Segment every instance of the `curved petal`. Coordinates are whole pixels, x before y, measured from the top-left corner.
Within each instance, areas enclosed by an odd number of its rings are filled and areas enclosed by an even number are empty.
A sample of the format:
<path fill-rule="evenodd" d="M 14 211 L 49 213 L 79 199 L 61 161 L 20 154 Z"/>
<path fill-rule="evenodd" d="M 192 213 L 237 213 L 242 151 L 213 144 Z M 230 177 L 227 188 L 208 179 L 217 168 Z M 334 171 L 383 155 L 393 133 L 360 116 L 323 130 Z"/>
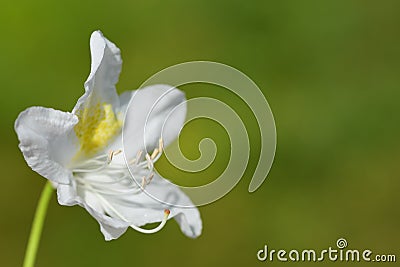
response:
<path fill-rule="evenodd" d="M 126 108 L 126 114 L 124 122 L 123 135 L 123 146 L 125 154 L 128 159 L 134 156 L 140 150 L 144 150 L 151 151 L 158 146 L 158 140 L 162 137 L 165 146 L 176 139 L 183 125 L 186 114 L 186 101 L 185 94 L 181 91 L 168 85 L 153 85 L 134 91 L 131 95 L 127 93 L 122 95 L 125 99 L 120 101 L 126 104 L 126 97 L 132 96 L 128 106 L 122 105 L 121 107 L 122 113 Z M 112 146 L 121 148 L 121 144 L 117 143 Z"/>
<path fill-rule="evenodd" d="M 56 110 L 50 108 L 36 107 L 31 107 L 20 113 L 15 123 L 15 130 L 18 136 L 20 142 L 19 147 L 28 165 L 35 171 L 46 178 L 57 183 L 69 183 L 72 176 L 71 172 L 66 167 L 66 166 L 77 150 L 76 139 L 72 128 L 78 123 L 78 118 L 73 114 Z"/>
<path fill-rule="evenodd" d="M 77 115 L 79 119 L 79 123 L 75 129 L 81 145 L 79 158 L 94 155 L 106 147 L 120 134 L 122 126 L 122 122 L 116 113 L 119 108 L 119 98 L 116 92 L 115 84 L 117 83 L 121 69 L 122 62 L 119 49 L 112 43 L 104 37 L 100 31 L 96 31 L 91 35 L 90 44 L 92 61 L 90 74 L 85 84 L 85 93 L 78 101 L 72 112 Z"/>
<path fill-rule="evenodd" d="M 100 229 L 104 236 L 106 241 L 116 239 L 126 232 L 127 228 L 129 227 L 129 223 L 120 220 L 116 218 L 113 218 L 107 215 L 105 210 L 100 203 L 99 199 L 95 195 L 89 191 L 85 191 L 77 187 L 75 183 L 72 183 L 67 185 L 63 184 L 59 184 L 57 187 L 57 196 L 59 204 L 62 205 L 69 206 L 78 205 L 86 209 L 91 216 L 96 219 L 100 226 Z"/>
<path fill-rule="evenodd" d="M 140 226 L 150 223 L 158 222 L 162 221 L 164 213 L 163 210 L 167 208 L 171 210 L 170 218 L 174 217 L 180 226 L 183 233 L 189 237 L 194 238 L 200 236 L 202 229 L 202 223 L 198 209 L 190 206 L 194 206 L 190 199 L 176 186 L 158 175 L 156 174 L 150 184 L 146 186 L 146 193 L 144 193 L 133 195 L 123 195 L 116 197 L 109 197 L 107 200 L 111 206 L 133 224 Z M 191 208 L 183 208 L 164 205 L 163 201 L 175 204 L 181 206 L 188 206 Z M 157 196 L 160 201 L 156 200 L 149 195 Z M 107 211 L 114 216 L 118 216 L 111 211 Z"/>
<path fill-rule="evenodd" d="M 119 99 L 116 90 L 115 85 L 118 81 L 120 72 L 121 71 L 122 61 L 119 48 L 114 44 L 104 37 L 100 31 L 96 31 L 92 33 L 90 40 L 91 60 L 92 60 L 91 67 L 91 71 L 84 85 L 85 89 L 85 94 L 81 97 L 79 99 L 72 112 L 75 114 L 80 110 L 86 107 L 95 105 L 98 103 L 106 103 L 110 104 L 115 108 L 119 108 Z"/>
<path fill-rule="evenodd" d="M 185 206 L 189 208 L 171 207 L 168 208 L 171 210 L 171 217 L 175 217 L 174 218 L 180 226 L 182 232 L 187 236 L 193 238 L 200 236 L 202 229 L 202 221 L 198 210 L 191 201 L 189 197 L 176 186 L 165 179 L 161 177 L 156 174 L 152 182 L 146 189 L 147 193 L 151 195 L 156 196 L 161 201 L 165 201 L 180 206 Z M 143 195 L 143 198 L 150 198 L 146 195 Z M 154 200 L 152 197 L 149 201 L 153 202 Z"/>
<path fill-rule="evenodd" d="M 192 238 L 198 237 L 201 233 L 202 227 L 202 223 L 198 209 L 194 207 L 190 208 L 181 208 L 167 205 L 154 199 L 146 193 L 132 194 L 121 193 L 117 194 L 105 194 L 77 185 L 74 180 L 70 185 L 59 184 L 57 187 L 58 201 L 61 205 L 73 206 L 71 205 L 79 205 L 86 209 L 99 223 L 106 240 L 116 239 L 125 232 L 129 225 L 142 226 L 149 223 L 159 222 L 163 220 L 164 216 L 164 209 L 168 208 L 171 212 L 169 218 L 175 218 L 184 234 Z M 146 188 L 147 193 L 155 195 L 162 201 L 167 201 L 171 202 L 173 197 L 173 203 L 182 206 L 193 206 L 193 204 L 187 196 L 177 187 L 156 174 L 151 182 Z M 109 186 L 116 186 L 115 190 L 120 189 L 119 185 L 115 184 Z"/>

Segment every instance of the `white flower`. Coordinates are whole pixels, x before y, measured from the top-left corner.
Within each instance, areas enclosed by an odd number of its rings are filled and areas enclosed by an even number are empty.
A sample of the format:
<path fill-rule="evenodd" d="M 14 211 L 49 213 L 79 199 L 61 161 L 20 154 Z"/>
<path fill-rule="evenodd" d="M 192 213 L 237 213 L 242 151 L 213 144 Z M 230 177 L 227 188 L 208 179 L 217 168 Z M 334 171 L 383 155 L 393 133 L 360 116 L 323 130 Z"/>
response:
<path fill-rule="evenodd" d="M 57 190 L 58 202 L 62 205 L 79 205 L 85 208 L 99 223 L 106 240 L 118 238 L 130 227 L 144 233 L 156 232 L 164 226 L 168 218 L 175 218 L 184 234 L 190 237 L 197 237 L 201 234 L 202 224 L 197 208 L 179 208 L 179 206 L 192 206 L 190 199 L 177 187 L 154 172 L 153 164 L 161 155 L 163 147 L 176 138 L 183 124 L 186 113 L 185 97 L 182 91 L 165 85 L 155 85 L 118 96 L 115 88 L 121 68 L 122 62 L 119 49 L 102 35 L 101 31 L 92 32 L 90 43 L 92 61 L 90 74 L 85 84 L 85 93 L 78 101 L 71 113 L 42 107 L 31 107 L 20 113 L 15 123 L 15 128 L 20 142 L 19 146 L 27 163 L 32 169 L 52 182 Z M 152 222 L 162 222 L 159 226 L 150 231 L 139 227 Z M 179 105 L 181 107 L 169 118 L 172 122 L 165 125 L 162 131 L 163 123 L 171 111 Z M 127 150 L 122 152 L 122 126 L 125 117 L 124 145 Z M 172 196 L 177 207 L 173 206 L 169 207 L 164 204 Z M 143 186 L 149 194 L 155 193 L 160 201 L 156 201 L 143 191 Z M 132 99 L 132 106 L 126 115 L 128 103 Z M 153 151 L 150 155 L 144 151 Z M 151 109 L 151 117 L 147 116 Z"/>

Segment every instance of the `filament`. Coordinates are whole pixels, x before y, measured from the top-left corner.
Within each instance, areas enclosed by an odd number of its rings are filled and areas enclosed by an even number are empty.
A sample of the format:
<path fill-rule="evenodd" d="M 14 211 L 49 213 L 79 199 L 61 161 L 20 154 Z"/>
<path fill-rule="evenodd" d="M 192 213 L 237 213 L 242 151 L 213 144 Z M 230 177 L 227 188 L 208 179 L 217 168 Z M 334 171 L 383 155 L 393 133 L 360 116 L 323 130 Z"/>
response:
<path fill-rule="evenodd" d="M 163 151 L 163 142 L 160 137 L 158 147 L 154 149 L 151 154 L 147 153 L 143 156 L 143 150 L 139 150 L 134 158 L 127 162 L 129 164 L 122 164 L 114 161 L 115 156 L 119 155 L 122 151 L 121 149 L 117 150 L 113 150 L 94 157 L 81 162 L 76 167 L 72 169 L 73 176 L 79 187 L 89 191 L 96 195 L 104 209 L 109 211 L 120 219 L 130 224 L 133 229 L 142 233 L 155 233 L 162 229 L 165 225 L 168 219 L 170 213 L 169 209 L 164 211 L 164 217 L 159 225 L 152 229 L 144 229 L 134 224 L 127 219 L 112 205 L 108 199 L 112 197 L 113 201 L 124 201 L 124 198 L 129 204 L 129 196 L 142 193 L 144 188 L 151 183 L 154 176 L 154 162 L 158 160 L 161 156 Z M 136 180 L 139 175 L 142 176 L 140 185 Z M 130 206 L 138 203 L 130 202 Z"/>

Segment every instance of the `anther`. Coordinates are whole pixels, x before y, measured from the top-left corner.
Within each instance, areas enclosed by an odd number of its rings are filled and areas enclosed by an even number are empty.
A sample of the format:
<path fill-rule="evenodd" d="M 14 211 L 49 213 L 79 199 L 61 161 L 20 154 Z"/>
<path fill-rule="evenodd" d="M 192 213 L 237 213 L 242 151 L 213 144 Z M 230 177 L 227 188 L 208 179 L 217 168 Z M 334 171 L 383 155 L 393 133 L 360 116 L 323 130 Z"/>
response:
<path fill-rule="evenodd" d="M 145 157 L 147 161 L 147 165 L 148 169 L 151 169 L 151 158 L 149 154 L 145 154 L 147 155 Z"/>
<path fill-rule="evenodd" d="M 139 150 L 136 156 L 136 162 L 140 162 L 139 161 L 142 155 L 143 151 L 144 150 Z"/>
<path fill-rule="evenodd" d="M 153 161 L 154 159 L 158 154 L 159 152 L 159 150 L 157 147 L 153 152 L 151 156 L 150 157 Z"/>
<path fill-rule="evenodd" d="M 144 189 L 147 184 L 148 184 L 146 180 L 145 176 L 142 177 L 142 181 L 141 185 L 143 189 Z"/>
<path fill-rule="evenodd" d="M 159 140 L 159 149 L 158 147 L 160 154 L 162 152 L 163 148 L 163 141 L 161 137 Z"/>
<path fill-rule="evenodd" d="M 123 151 L 121 149 L 114 151 L 112 150 L 109 152 L 108 157 L 108 163 L 110 163 L 112 161 L 113 157 L 121 153 Z"/>
<path fill-rule="evenodd" d="M 129 160 L 129 165 L 138 164 L 139 161 L 142 154 L 142 150 L 139 150 L 137 153 L 136 157 L 134 158 L 130 161 Z"/>
<path fill-rule="evenodd" d="M 151 173 L 148 179 L 147 185 L 148 184 L 152 181 L 152 180 L 154 176 L 154 173 Z"/>

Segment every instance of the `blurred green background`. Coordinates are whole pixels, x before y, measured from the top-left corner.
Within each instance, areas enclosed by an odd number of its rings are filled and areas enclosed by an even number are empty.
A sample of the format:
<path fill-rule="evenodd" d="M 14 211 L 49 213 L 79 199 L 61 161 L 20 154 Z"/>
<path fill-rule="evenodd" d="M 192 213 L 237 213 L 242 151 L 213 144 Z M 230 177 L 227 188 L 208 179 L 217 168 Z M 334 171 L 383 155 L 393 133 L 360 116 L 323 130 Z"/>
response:
<path fill-rule="evenodd" d="M 221 200 L 200 208 L 204 225 L 203 234 L 196 240 L 185 238 L 174 221 L 170 221 L 162 232 L 152 235 L 144 235 L 130 230 L 116 241 L 105 242 L 97 224 L 81 207 L 59 207 L 55 198 L 51 199 L 36 266 L 252 266 L 281 265 L 285 263 L 258 262 L 255 254 L 266 244 L 275 249 L 324 249 L 335 245 L 337 238 L 346 237 L 350 248 L 370 249 L 376 253 L 400 255 L 399 203 L 400 197 L 400 126 L 399 122 L 400 74 L 400 1 L 191 1 L 19 1 L 1 1 L 0 15 L 1 139 L 1 174 L 0 266 L 21 266 L 36 204 L 45 180 L 28 168 L 18 148 L 13 124 L 19 112 L 33 104 L 69 111 L 83 92 L 83 84 L 90 70 L 89 38 L 92 31 L 99 29 L 121 48 L 124 64 L 118 87 L 119 91 L 134 89 L 154 73 L 174 64 L 195 60 L 208 60 L 221 62 L 237 68 L 254 80 L 263 91 L 274 113 L 278 136 L 277 152 L 273 167 L 263 186 L 253 194 L 246 192 L 258 157 L 259 138 L 255 122 L 248 108 L 238 99 L 220 88 L 202 85 L 183 87 L 189 98 L 200 96 L 215 97 L 228 103 L 245 118 L 251 138 L 251 160 L 245 176 L 234 190 Z M 199 120 L 187 125 L 182 134 L 183 151 L 190 158 L 198 157 L 197 140 L 206 137 L 216 139 L 220 153 L 213 167 L 195 178 L 211 180 L 224 169 L 229 146 L 224 130 L 210 120 Z M 159 170 L 165 177 L 174 178 L 163 158 L 158 164 Z M 351 264 L 324 261 L 325 266 L 342 266 Z M 178 178 L 183 181 L 192 179 L 188 173 Z M 350 266 L 363 266 L 362 262 Z M 287 263 L 298 266 L 302 263 Z"/>

